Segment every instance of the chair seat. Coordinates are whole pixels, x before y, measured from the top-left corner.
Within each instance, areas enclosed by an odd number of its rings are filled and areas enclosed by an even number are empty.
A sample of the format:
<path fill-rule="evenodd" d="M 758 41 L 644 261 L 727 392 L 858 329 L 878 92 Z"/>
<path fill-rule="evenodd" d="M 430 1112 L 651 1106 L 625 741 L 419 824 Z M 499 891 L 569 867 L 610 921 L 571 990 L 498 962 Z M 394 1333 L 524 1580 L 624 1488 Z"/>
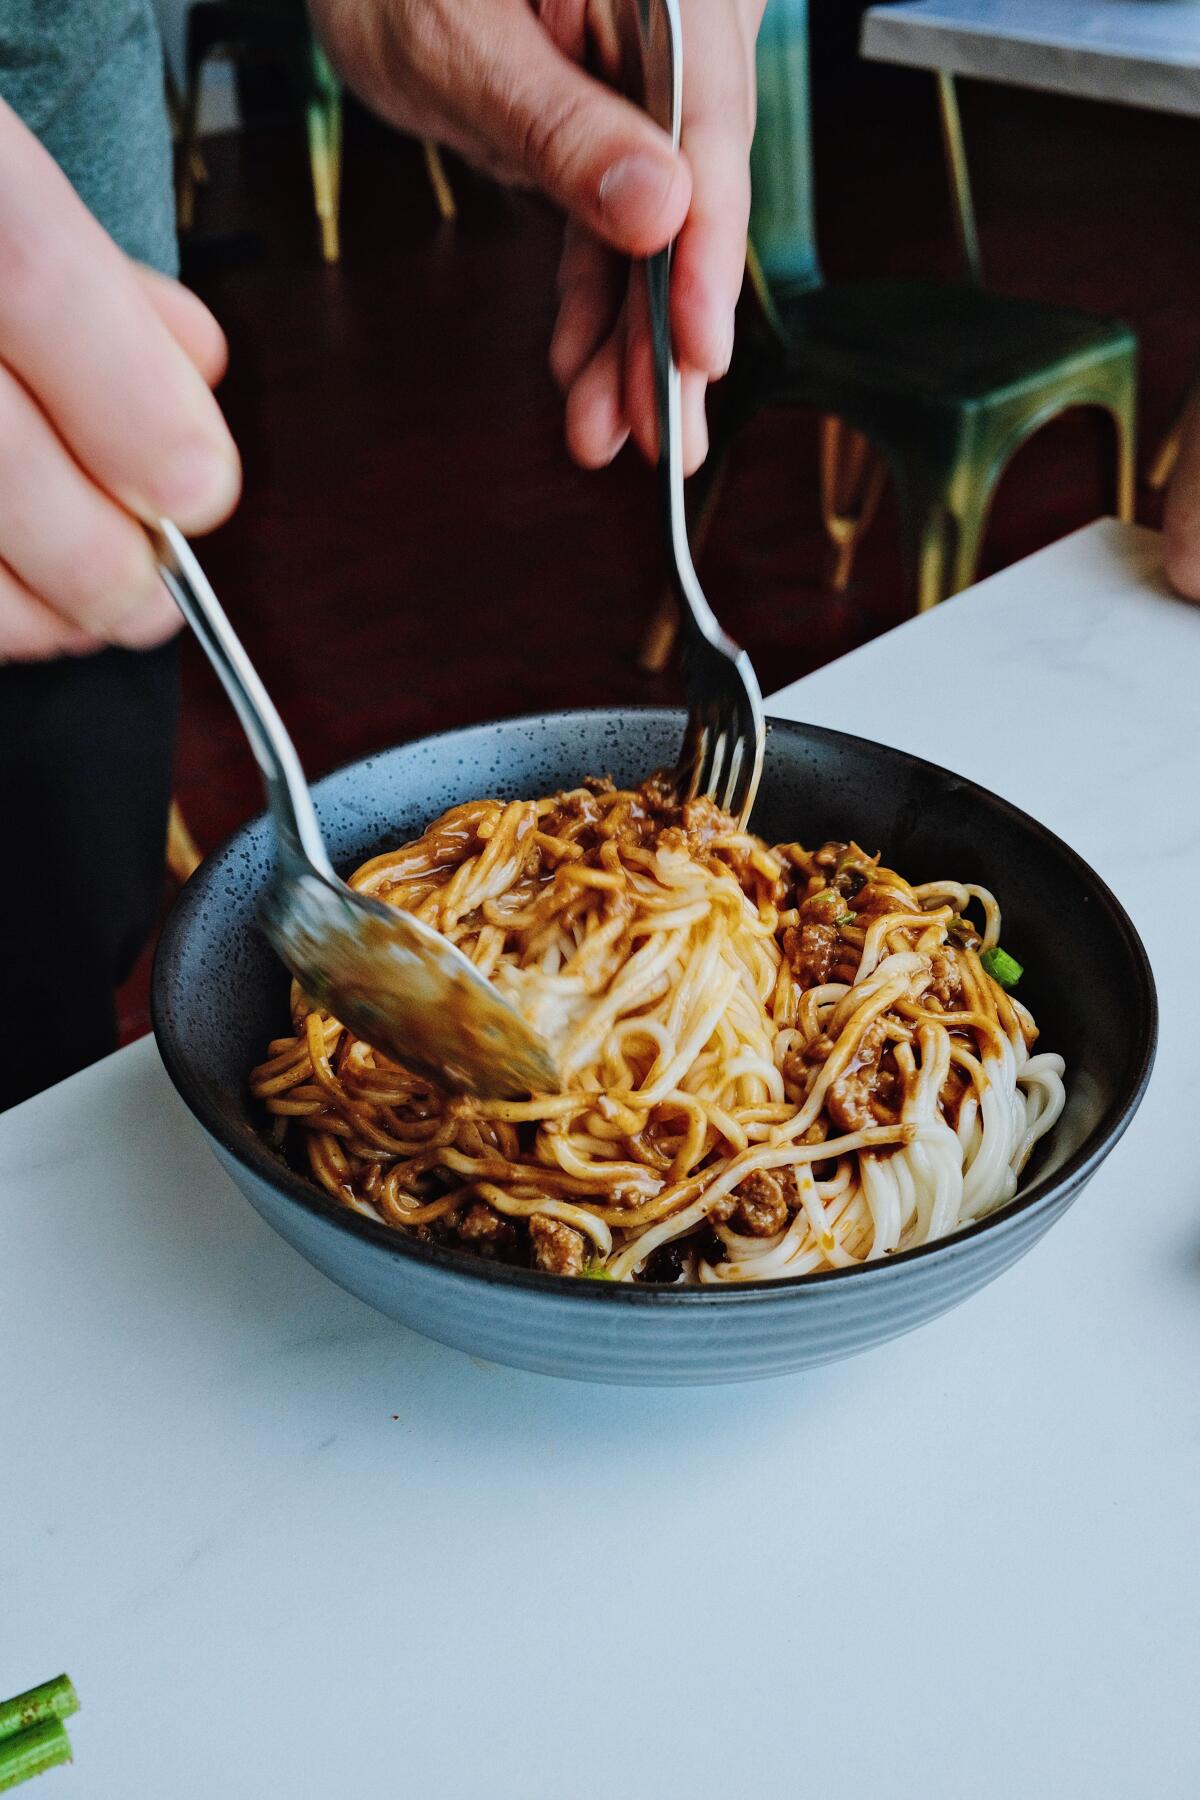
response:
<path fill-rule="evenodd" d="M 215 53 L 233 52 L 244 54 L 254 49 L 264 53 L 290 56 L 304 50 L 310 39 L 310 30 L 303 6 L 284 0 L 193 0 L 187 16 L 187 57 L 189 69 L 195 69 Z"/>
<path fill-rule="evenodd" d="M 787 385 L 815 377 L 819 388 L 918 400 L 928 405 L 961 409 L 1043 387 L 1047 380 L 1135 350 L 1137 341 L 1128 327 L 1055 304 L 1007 296 L 973 286 L 903 279 L 882 278 L 833 284 L 798 294 L 775 294 L 775 304 L 787 342 L 782 361 Z"/>

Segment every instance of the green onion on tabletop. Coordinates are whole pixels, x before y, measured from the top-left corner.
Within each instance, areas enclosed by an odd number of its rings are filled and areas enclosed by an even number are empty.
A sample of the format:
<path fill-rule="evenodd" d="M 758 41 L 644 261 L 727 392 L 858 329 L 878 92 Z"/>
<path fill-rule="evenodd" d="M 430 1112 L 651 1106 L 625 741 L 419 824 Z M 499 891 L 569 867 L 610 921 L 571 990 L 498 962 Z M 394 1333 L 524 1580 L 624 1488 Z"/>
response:
<path fill-rule="evenodd" d="M 70 1679 L 64 1674 L 35 1688 L 0 1703 L 0 1792 L 6 1791 L 35 1776 L 72 1759 L 71 1745 L 62 1720 L 79 1710 L 79 1701 Z"/>

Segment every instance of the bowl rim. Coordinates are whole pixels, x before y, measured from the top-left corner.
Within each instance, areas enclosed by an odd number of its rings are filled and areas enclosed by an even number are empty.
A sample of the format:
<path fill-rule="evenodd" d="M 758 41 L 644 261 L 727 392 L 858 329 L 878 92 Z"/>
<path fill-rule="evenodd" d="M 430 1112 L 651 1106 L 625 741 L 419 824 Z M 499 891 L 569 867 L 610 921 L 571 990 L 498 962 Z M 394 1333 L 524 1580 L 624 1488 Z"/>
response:
<path fill-rule="evenodd" d="M 903 760 L 907 765 L 956 782 L 969 796 L 1051 846 L 1074 867 L 1104 909 L 1124 944 L 1133 976 L 1141 1051 L 1112 1104 L 1073 1154 L 1051 1177 L 1040 1177 L 995 1211 L 937 1240 L 848 1267 L 812 1271 L 796 1276 L 717 1284 L 646 1284 L 585 1280 L 497 1262 L 415 1238 L 337 1204 L 317 1183 L 293 1170 L 260 1134 L 235 1134 L 210 1102 L 204 1083 L 194 1074 L 165 1021 L 166 967 L 209 879 L 234 844 L 267 821 L 263 811 L 244 821 L 211 850 L 177 896 L 160 933 L 154 956 L 150 994 L 153 1035 L 168 1075 L 190 1112 L 225 1154 L 318 1219 L 395 1257 L 410 1259 L 459 1279 L 568 1298 L 575 1304 L 672 1305 L 753 1305 L 835 1284 L 887 1280 L 895 1270 L 948 1258 L 1028 1213 L 1076 1194 L 1124 1135 L 1144 1097 L 1158 1050 L 1159 1005 L 1152 967 L 1140 936 L 1117 896 L 1085 859 L 1047 826 L 980 783 L 912 753 L 832 727 L 767 716 L 767 733 L 795 734 L 833 746 L 849 745 Z M 540 727 L 584 719 L 620 721 L 634 715 L 683 724 L 683 708 L 626 704 L 507 715 L 422 735 L 340 762 L 313 783 L 314 795 L 350 771 L 387 756 L 500 725 Z"/>

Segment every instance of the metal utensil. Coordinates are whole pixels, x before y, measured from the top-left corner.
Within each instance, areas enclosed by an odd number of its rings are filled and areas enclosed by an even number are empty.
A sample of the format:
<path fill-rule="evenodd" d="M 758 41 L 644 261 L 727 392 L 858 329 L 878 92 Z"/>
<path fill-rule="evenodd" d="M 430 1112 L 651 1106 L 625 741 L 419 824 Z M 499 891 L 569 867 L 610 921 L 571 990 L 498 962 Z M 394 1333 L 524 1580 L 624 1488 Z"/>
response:
<path fill-rule="evenodd" d="M 451 1088 L 490 1097 L 559 1090 L 561 1084 L 546 1044 L 455 946 L 413 916 L 350 889 L 332 870 L 296 751 L 260 679 L 185 539 L 173 525 L 163 520 L 151 536 L 164 582 L 201 644 L 236 711 L 262 773 L 278 843 L 274 872 L 261 912 L 261 923 L 273 946 L 309 998 L 383 1053 Z"/>
<path fill-rule="evenodd" d="M 659 461 L 671 578 L 683 624 L 683 657 L 689 718 L 676 777 L 680 792 L 689 797 L 703 793 L 744 823 L 751 811 L 761 776 L 765 742 L 765 724 L 760 687 L 747 654 L 723 631 L 701 588 L 690 554 L 684 498 L 680 373 L 673 354 L 669 311 L 672 245 L 646 261 L 660 444 Z M 639 90 L 644 107 L 678 147 L 680 142 L 683 46 L 678 0 L 617 0 L 622 85 Z"/>

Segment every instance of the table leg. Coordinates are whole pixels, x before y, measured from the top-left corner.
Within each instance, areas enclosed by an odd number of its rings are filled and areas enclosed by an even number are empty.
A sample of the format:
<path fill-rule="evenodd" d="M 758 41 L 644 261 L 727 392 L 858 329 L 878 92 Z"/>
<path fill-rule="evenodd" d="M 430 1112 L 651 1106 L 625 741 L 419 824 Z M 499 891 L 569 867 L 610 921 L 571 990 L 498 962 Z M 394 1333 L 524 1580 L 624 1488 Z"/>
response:
<path fill-rule="evenodd" d="M 936 75 L 943 141 L 954 211 L 954 222 L 964 273 L 972 283 L 983 284 L 982 268 L 974 206 L 954 79 L 948 71 L 938 70 Z"/>

